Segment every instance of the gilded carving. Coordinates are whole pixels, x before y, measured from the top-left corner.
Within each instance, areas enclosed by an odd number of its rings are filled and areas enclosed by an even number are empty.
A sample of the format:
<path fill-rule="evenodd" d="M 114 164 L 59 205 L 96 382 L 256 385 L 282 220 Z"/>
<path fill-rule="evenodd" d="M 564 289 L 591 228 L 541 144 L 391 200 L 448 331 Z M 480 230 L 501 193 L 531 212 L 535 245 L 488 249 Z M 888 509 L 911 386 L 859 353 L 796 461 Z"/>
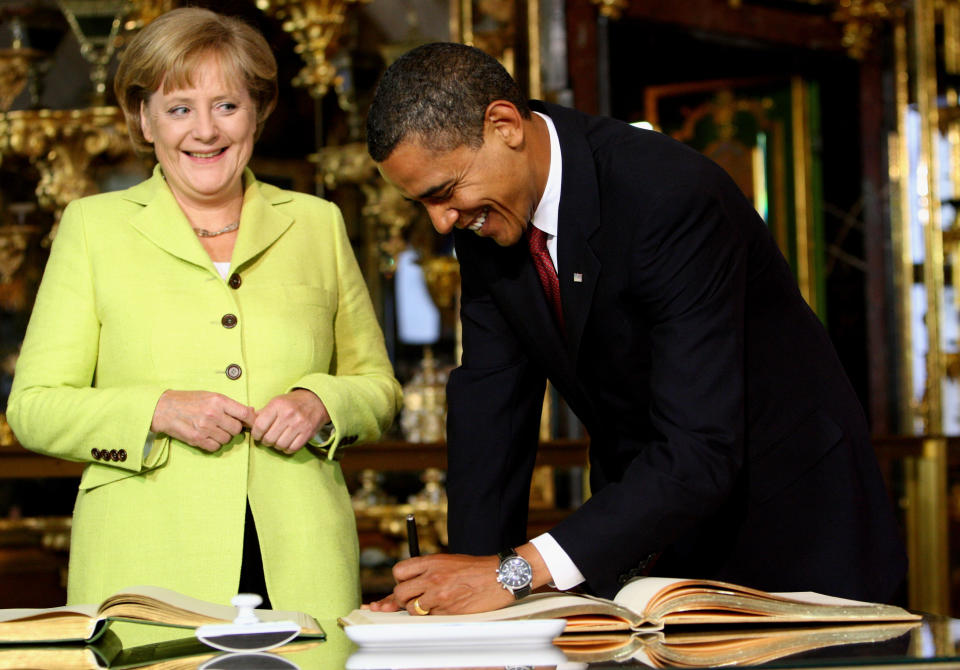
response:
<path fill-rule="evenodd" d="M 74 199 L 98 192 L 97 184 L 91 177 L 89 168 L 95 157 L 119 158 L 131 151 L 121 110 L 116 107 L 94 107 L 74 110 L 20 110 L 8 112 L 0 116 L 0 155 L 14 153 L 28 158 L 37 168 L 42 176 L 35 192 L 40 206 L 54 212 L 58 219 L 64 207 Z"/>
<path fill-rule="evenodd" d="M 337 80 L 336 67 L 331 63 L 344 24 L 347 5 L 366 2 L 370 0 L 257 0 L 257 8 L 280 20 L 284 31 L 291 34 L 296 42 L 295 50 L 306 63 L 293 81 L 294 85 L 306 88 L 313 97 L 320 99 Z"/>

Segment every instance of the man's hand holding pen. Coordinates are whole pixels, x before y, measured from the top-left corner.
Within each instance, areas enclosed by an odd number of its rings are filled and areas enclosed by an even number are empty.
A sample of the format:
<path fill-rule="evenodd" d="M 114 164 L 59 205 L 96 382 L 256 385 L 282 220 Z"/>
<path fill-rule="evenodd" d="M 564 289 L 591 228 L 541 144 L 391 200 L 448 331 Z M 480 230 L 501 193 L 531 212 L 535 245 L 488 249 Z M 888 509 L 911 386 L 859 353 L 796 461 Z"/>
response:
<path fill-rule="evenodd" d="M 474 556 L 459 554 L 438 554 L 429 556 L 417 556 L 398 562 L 392 570 L 397 584 L 389 596 L 369 604 L 370 610 L 387 612 L 405 609 L 413 615 L 434 614 L 460 614 L 495 610 L 514 602 L 514 596 L 496 581 L 499 558 L 495 555 L 485 556 Z M 550 583 L 550 575 L 539 553 L 532 544 L 528 543 L 517 548 L 517 553 L 529 561 L 533 569 L 533 589 Z"/>

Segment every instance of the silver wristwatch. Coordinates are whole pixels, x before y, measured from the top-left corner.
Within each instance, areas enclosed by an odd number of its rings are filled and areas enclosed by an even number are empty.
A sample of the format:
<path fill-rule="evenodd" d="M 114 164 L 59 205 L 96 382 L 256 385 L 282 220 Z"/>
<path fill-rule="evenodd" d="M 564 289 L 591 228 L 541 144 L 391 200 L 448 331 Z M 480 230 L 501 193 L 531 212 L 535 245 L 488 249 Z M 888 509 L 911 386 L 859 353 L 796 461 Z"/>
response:
<path fill-rule="evenodd" d="M 525 559 L 518 555 L 514 549 L 506 549 L 497 553 L 500 561 L 497 571 L 497 581 L 505 589 L 511 592 L 517 600 L 531 594 L 532 570 L 530 563 Z"/>

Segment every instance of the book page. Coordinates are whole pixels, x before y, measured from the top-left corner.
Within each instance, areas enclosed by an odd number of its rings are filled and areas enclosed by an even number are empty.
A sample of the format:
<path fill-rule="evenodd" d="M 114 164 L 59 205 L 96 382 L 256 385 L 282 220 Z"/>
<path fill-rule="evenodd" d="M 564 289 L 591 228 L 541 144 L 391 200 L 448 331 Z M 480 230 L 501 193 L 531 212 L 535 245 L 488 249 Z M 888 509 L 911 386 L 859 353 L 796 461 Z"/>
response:
<path fill-rule="evenodd" d="M 689 580 L 677 578 L 655 577 L 644 577 L 631 580 L 616 594 L 613 601 L 632 610 L 645 620 L 649 610 L 651 601 L 655 600 L 660 593 L 679 584 L 690 583 Z"/>
<path fill-rule="evenodd" d="M 809 592 L 773 593 L 713 580 L 698 580 L 652 577 L 642 577 L 631 581 L 622 588 L 615 598 L 616 602 L 641 612 L 648 622 L 693 623 L 748 621 L 750 617 L 765 617 L 785 621 L 825 620 L 862 618 L 906 620 L 920 618 L 896 606 L 846 599 Z"/>
<path fill-rule="evenodd" d="M 397 612 L 376 612 L 366 609 L 357 609 L 339 620 L 342 625 L 395 624 L 419 625 L 443 623 L 457 623 L 556 618 L 568 619 L 567 630 L 628 630 L 636 622 L 632 612 L 604 599 L 580 595 L 555 592 L 534 594 L 497 610 L 469 614 L 451 615 L 412 616 L 404 610 Z"/>
<path fill-rule="evenodd" d="M 198 599 L 164 588 L 153 586 L 134 586 L 107 598 L 99 608 L 99 614 L 104 617 L 140 620 L 178 626 L 197 627 L 201 625 L 232 622 L 238 613 L 234 606 L 218 604 Z M 301 626 L 301 635 L 323 635 L 322 626 L 311 616 L 302 612 L 277 610 L 255 609 L 255 613 L 261 621 L 276 621 L 291 620 Z"/>
<path fill-rule="evenodd" d="M 85 640 L 92 632 L 95 622 L 96 607 L 81 605 L 42 609 L 10 609 L 0 610 L 0 643 L 13 643 L 49 641 Z"/>
<path fill-rule="evenodd" d="M 97 608 L 95 605 L 76 605 L 74 606 L 64 606 L 53 608 L 24 608 L 0 609 L 0 623 L 39 616 L 62 615 L 66 616 L 73 615 L 83 616 L 89 618 L 96 616 Z"/>
<path fill-rule="evenodd" d="M 821 594 L 810 591 L 802 592 L 791 592 L 771 593 L 772 596 L 811 604 L 839 606 L 872 606 L 876 604 L 874 603 L 843 598 Z"/>

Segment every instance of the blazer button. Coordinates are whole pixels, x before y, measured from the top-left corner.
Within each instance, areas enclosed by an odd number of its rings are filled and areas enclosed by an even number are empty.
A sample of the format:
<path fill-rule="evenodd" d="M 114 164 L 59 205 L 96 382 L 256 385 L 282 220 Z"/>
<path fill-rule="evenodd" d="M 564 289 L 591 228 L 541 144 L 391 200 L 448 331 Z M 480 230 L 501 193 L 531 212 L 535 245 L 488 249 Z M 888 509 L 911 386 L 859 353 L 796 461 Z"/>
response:
<path fill-rule="evenodd" d="M 230 364 L 226 369 L 226 374 L 229 379 L 234 380 L 238 379 L 242 374 L 242 370 L 240 366 L 236 364 Z"/>
<path fill-rule="evenodd" d="M 95 460 L 99 460 L 101 455 L 101 454 L 100 450 L 96 448 L 92 448 L 91 451 L 91 455 Z"/>
<path fill-rule="evenodd" d="M 117 450 L 114 449 L 109 451 L 108 457 L 110 461 L 111 459 L 114 463 L 115 462 L 119 461 L 119 455 Z"/>
<path fill-rule="evenodd" d="M 238 289 L 242 283 L 242 279 L 238 273 L 233 273 L 230 277 L 228 281 L 228 285 L 233 289 Z"/>
<path fill-rule="evenodd" d="M 237 317 L 233 314 L 228 313 L 223 316 L 221 320 L 221 323 L 224 328 L 230 329 L 236 326 L 238 321 Z"/>
<path fill-rule="evenodd" d="M 118 452 L 119 460 L 122 462 L 126 461 L 127 457 L 127 453 L 125 449 L 119 449 Z"/>

